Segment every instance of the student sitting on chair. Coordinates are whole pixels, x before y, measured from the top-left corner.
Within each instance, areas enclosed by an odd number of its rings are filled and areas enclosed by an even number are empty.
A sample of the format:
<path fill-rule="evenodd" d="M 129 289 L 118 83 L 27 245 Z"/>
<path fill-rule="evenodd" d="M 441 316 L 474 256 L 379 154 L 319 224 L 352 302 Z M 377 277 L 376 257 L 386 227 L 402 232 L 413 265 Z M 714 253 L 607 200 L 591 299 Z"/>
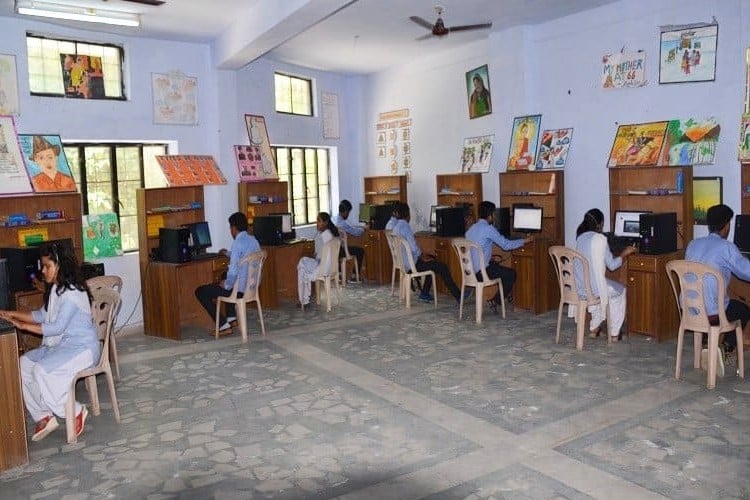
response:
<path fill-rule="evenodd" d="M 333 223 L 339 230 L 345 232 L 349 235 L 356 237 L 361 236 L 366 229 L 362 226 L 353 226 L 349 224 L 347 220 L 352 208 L 352 203 L 345 199 L 341 201 L 338 208 L 339 214 L 332 217 Z M 364 250 L 358 246 L 348 245 L 349 254 L 357 259 L 358 267 L 361 271 L 363 267 Z M 339 260 L 345 256 L 345 251 L 342 244 L 339 254 Z M 350 281 L 354 281 L 353 277 Z"/>
<path fill-rule="evenodd" d="M 310 300 L 312 287 L 311 284 L 318 274 L 320 265 L 326 268 L 331 267 L 331 262 L 322 263 L 321 261 L 324 245 L 336 237 L 339 237 L 339 230 L 334 224 L 330 216 L 327 212 L 320 212 L 317 217 L 316 221 L 317 233 L 314 240 L 315 250 L 315 257 L 302 257 L 297 265 L 298 293 L 299 303 L 303 307 L 309 304 Z"/>
<path fill-rule="evenodd" d="M 235 281 L 239 280 L 238 290 L 245 290 L 247 278 L 247 267 L 238 265 L 247 254 L 260 251 L 260 244 L 254 236 L 247 233 L 248 225 L 247 217 L 242 212 L 236 212 L 229 217 L 230 233 L 233 239 L 231 250 L 221 249 L 219 253 L 228 256 L 230 260 L 226 278 L 223 285 L 213 283 L 199 286 L 195 291 L 195 296 L 215 323 L 216 308 L 215 301 L 218 296 L 230 297 Z M 220 317 L 219 333 L 231 329 L 231 323 L 235 321 L 237 312 L 232 304 L 226 304 L 226 317 Z M 243 294 L 239 291 L 238 296 Z"/>
<path fill-rule="evenodd" d="M 502 283 L 506 302 L 512 303 L 512 288 L 516 279 L 516 273 L 514 269 L 500 265 L 500 258 L 491 254 L 493 245 L 499 246 L 502 250 L 509 251 L 522 247 L 534 239 L 530 236 L 524 239 L 509 240 L 499 233 L 493 224 L 494 220 L 495 204 L 489 201 L 483 201 L 479 206 L 479 220 L 470 227 L 464 237 L 482 247 L 487 275 L 490 279 L 500 278 Z M 478 280 L 482 282 L 482 274 L 479 265 L 479 256 L 472 253 L 472 265 Z M 495 311 L 502 298 L 495 296 L 490 301 L 490 305 Z"/>
<path fill-rule="evenodd" d="M 702 263 L 714 268 L 721 273 L 728 288 L 732 274 L 743 280 L 750 281 L 750 260 L 742 254 L 734 243 L 727 240 L 734 213 L 730 207 L 722 204 L 709 207 L 706 217 L 709 235 L 691 241 L 686 248 L 685 259 L 690 261 Z M 742 301 L 729 298 L 728 289 L 725 292 L 725 306 L 726 317 L 729 322 L 740 320 L 743 330 L 750 320 L 750 307 Z M 714 281 L 707 281 L 704 288 L 706 311 L 712 325 L 719 325 L 717 305 L 718 290 Z M 724 335 L 723 346 L 725 353 L 734 351 L 736 347 L 736 335 Z M 707 345 L 707 337 L 704 333 L 704 345 Z"/>
<path fill-rule="evenodd" d="M 605 274 L 607 268 L 611 271 L 618 269 L 628 256 L 636 252 L 636 248 L 632 246 L 626 247 L 618 257 L 614 258 L 609 248 L 606 236 L 602 234 L 602 230 L 604 218 L 603 213 L 598 208 L 593 208 L 585 213 L 584 218 L 577 229 L 576 250 L 586 258 L 589 265 L 592 293 L 600 298 L 600 304 L 593 306 L 589 309 L 591 316 L 590 331 L 589 336 L 594 338 L 600 335 L 601 325 L 606 319 L 611 340 L 617 343 L 621 338 L 621 329 L 624 322 L 626 309 L 626 291 L 623 285 L 615 281 L 606 279 Z M 575 269 L 577 283 L 579 290 L 584 289 L 584 282 L 583 271 L 577 261 Z M 609 318 L 607 318 L 607 308 L 609 308 Z"/>
<path fill-rule="evenodd" d="M 460 291 L 453 279 L 446 264 L 437 261 L 435 256 L 422 253 L 415 239 L 414 234 L 409 224 L 410 218 L 410 209 L 408 204 L 402 203 L 398 205 L 399 216 L 399 220 L 395 225 L 393 229 L 393 234 L 402 238 L 408 243 L 415 263 L 416 270 L 420 272 L 430 270 L 440 277 L 443 281 L 457 302 L 460 300 Z M 430 292 L 432 284 L 430 276 L 426 276 L 424 280 L 419 298 L 422 302 L 432 302 L 433 298 Z M 404 259 L 405 264 L 409 261 Z"/>

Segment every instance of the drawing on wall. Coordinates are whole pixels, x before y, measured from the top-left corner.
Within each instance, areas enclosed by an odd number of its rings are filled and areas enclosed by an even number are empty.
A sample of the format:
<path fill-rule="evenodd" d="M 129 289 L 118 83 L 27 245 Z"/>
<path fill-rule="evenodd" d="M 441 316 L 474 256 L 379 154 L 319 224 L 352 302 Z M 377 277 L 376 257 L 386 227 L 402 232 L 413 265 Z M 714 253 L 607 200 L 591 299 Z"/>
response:
<path fill-rule="evenodd" d="M 693 177 L 693 196 L 694 218 L 695 224 L 703 225 L 707 224 L 706 216 L 708 209 L 712 206 L 722 203 L 722 177 Z"/>
<path fill-rule="evenodd" d="M 265 121 L 264 116 L 245 114 L 245 121 L 250 145 L 260 154 L 261 169 L 265 172 L 268 172 L 269 178 L 278 178 L 275 157 L 271 148 Z"/>
<path fill-rule="evenodd" d="M 189 186 L 219 184 L 226 184 L 227 182 L 213 157 L 209 155 L 157 155 L 155 157 L 160 167 L 169 186 Z"/>
<path fill-rule="evenodd" d="M 534 170 L 536 165 L 535 160 L 535 155 L 540 132 L 541 115 L 529 115 L 514 118 L 512 130 L 507 169 L 510 170 Z"/>
<path fill-rule="evenodd" d="M 493 142 L 494 142 L 494 135 L 488 135 L 466 138 L 464 141 L 461 159 L 461 173 L 476 172 L 488 172 L 490 168 Z"/>
<path fill-rule="evenodd" d="M 738 156 L 739 160 L 750 160 L 750 114 L 746 114 L 741 117 L 740 138 L 739 151 Z"/>
<path fill-rule="evenodd" d="M 83 215 L 83 241 L 84 257 L 86 260 L 107 257 L 113 257 L 123 254 L 122 247 L 121 234 L 118 220 L 118 216 L 114 213 L 103 213 L 92 215 Z"/>
<path fill-rule="evenodd" d="M 691 118 L 686 120 L 670 120 L 667 127 L 659 165 L 682 166 L 709 164 L 714 164 L 720 132 L 720 126 L 714 118 L 699 120 Z"/>
<path fill-rule="evenodd" d="M 78 54 L 60 54 L 60 60 L 62 71 L 65 97 L 88 99 L 105 99 L 104 76 L 101 57 Z"/>
<path fill-rule="evenodd" d="M 182 125 L 198 125 L 198 120 L 197 110 L 198 106 L 197 96 L 198 98 L 197 78 L 189 77 L 178 71 L 172 71 L 166 74 L 152 73 L 152 86 L 154 123 L 159 124 Z"/>
<path fill-rule="evenodd" d="M 259 146 L 245 145 L 234 145 L 234 151 L 238 169 L 240 182 L 254 182 L 272 179 L 278 179 L 278 175 L 274 164 L 270 164 L 272 168 L 268 169 L 268 165 L 262 162 L 261 150 Z"/>
<path fill-rule="evenodd" d="M 471 119 L 491 114 L 492 108 L 488 70 L 488 66 L 486 64 L 465 73 L 470 120 Z"/>
<path fill-rule="evenodd" d="M 711 81 L 715 79 L 718 24 L 711 24 L 661 32 L 660 45 L 659 84 Z"/>
<path fill-rule="evenodd" d="M 18 139 L 29 176 L 35 192 L 68 192 L 77 190 L 71 170 L 64 152 L 60 135 L 41 135 L 19 134 Z"/>
<path fill-rule="evenodd" d="M 0 194 L 11 194 L 30 193 L 32 189 L 22 152 L 17 137 L 15 127 L 14 118 L 9 115 L 0 115 L 0 166 Z"/>
<path fill-rule="evenodd" d="M 620 125 L 617 130 L 607 165 L 608 167 L 629 166 L 657 166 L 660 155 L 668 122 L 662 121 L 638 124 Z"/>
<path fill-rule="evenodd" d="M 20 112 L 20 103 L 18 91 L 18 83 L 15 56 L 11 55 L 0 54 L 0 115 L 18 115 Z"/>
<path fill-rule="evenodd" d="M 571 128 L 563 128 L 565 129 L 546 130 L 542 133 L 536 166 L 537 169 L 562 169 L 565 165 L 571 142 L 573 129 Z"/>
<path fill-rule="evenodd" d="M 641 51 L 633 53 L 627 53 L 623 52 L 604 55 L 602 59 L 603 68 L 601 82 L 604 89 L 641 87 L 647 84 L 645 76 L 645 52 Z"/>

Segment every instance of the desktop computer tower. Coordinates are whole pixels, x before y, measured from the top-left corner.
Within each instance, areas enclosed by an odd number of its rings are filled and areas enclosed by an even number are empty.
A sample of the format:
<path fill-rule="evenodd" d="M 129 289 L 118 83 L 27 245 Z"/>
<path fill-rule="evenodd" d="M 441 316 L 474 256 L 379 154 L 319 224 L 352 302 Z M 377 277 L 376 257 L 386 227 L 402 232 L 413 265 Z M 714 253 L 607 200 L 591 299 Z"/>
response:
<path fill-rule="evenodd" d="M 676 213 L 672 212 L 667 213 L 647 213 L 641 214 L 639 223 L 641 236 L 640 253 L 652 255 L 664 254 L 677 251 L 677 220 Z"/>
<path fill-rule="evenodd" d="M 99 263 L 83 262 L 81 265 L 82 277 L 86 280 L 96 277 L 105 275 L 105 269 L 103 263 Z"/>
<path fill-rule="evenodd" d="M 23 291 L 34 290 L 33 279 L 35 276 L 41 279 L 40 272 L 40 251 L 39 247 L 31 246 L 30 247 L 10 248 L 0 248 L 0 258 L 6 259 L 7 263 L 9 293 L 12 294 L 19 291 Z"/>
<path fill-rule="evenodd" d="M 0 310 L 7 310 L 11 308 L 11 302 L 9 286 L 8 263 L 7 259 L 0 258 Z"/>
<path fill-rule="evenodd" d="M 462 207 L 453 207 L 449 208 L 444 208 L 436 210 L 436 233 L 438 236 L 449 237 L 463 237 L 465 233 L 465 209 Z"/>
<path fill-rule="evenodd" d="M 191 261 L 190 247 L 189 246 L 190 232 L 188 228 L 159 228 L 159 260 L 170 263 L 179 263 Z"/>
<path fill-rule="evenodd" d="M 384 230 L 393 213 L 393 204 L 384 204 L 382 205 L 376 205 L 374 208 L 373 217 L 370 224 L 370 229 L 377 230 Z"/>
<path fill-rule="evenodd" d="M 500 207 L 496 208 L 493 216 L 494 221 L 493 222 L 494 226 L 498 231 L 502 235 L 507 238 L 510 238 L 511 232 L 511 226 L 510 207 Z"/>
<path fill-rule="evenodd" d="M 740 215 L 736 215 L 735 219 L 734 234 L 734 242 L 735 244 L 741 252 L 746 253 L 750 252 L 750 215 L 742 214 Z"/>

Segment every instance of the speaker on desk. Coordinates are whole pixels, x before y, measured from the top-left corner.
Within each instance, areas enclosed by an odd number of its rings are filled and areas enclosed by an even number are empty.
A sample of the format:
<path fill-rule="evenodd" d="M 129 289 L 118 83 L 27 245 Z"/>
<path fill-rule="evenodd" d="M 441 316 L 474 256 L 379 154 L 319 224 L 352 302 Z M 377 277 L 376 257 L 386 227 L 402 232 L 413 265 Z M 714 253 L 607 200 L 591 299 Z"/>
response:
<path fill-rule="evenodd" d="M 670 253 L 677 250 L 677 218 L 675 212 L 666 212 L 664 213 L 645 213 L 641 214 L 639 224 L 640 228 L 641 240 L 639 251 L 644 254 L 654 255 Z"/>
<path fill-rule="evenodd" d="M 10 297 L 9 281 L 8 266 L 8 260 L 4 258 L 0 258 L 0 309 L 7 310 L 11 308 L 10 306 L 11 302 Z"/>

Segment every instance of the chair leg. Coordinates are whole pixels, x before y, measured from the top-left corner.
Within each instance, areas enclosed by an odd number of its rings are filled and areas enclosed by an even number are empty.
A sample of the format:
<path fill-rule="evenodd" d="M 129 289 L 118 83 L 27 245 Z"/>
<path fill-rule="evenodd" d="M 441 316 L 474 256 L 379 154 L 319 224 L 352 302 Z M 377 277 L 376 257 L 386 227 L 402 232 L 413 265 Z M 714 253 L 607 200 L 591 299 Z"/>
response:
<path fill-rule="evenodd" d="M 84 380 L 91 402 L 92 414 L 96 416 L 100 415 L 101 411 L 98 393 L 98 388 L 96 382 L 96 375 L 86 377 Z"/>
<path fill-rule="evenodd" d="M 433 291 L 434 307 L 437 308 L 438 295 L 437 290 L 437 283 L 435 275 L 433 271 L 432 275 Z"/>
<path fill-rule="evenodd" d="M 403 288 L 405 296 L 407 310 L 411 307 L 411 281 L 412 281 L 411 277 L 408 277 Z"/>
<path fill-rule="evenodd" d="M 74 412 L 75 390 L 77 379 L 74 379 L 71 383 L 70 391 L 66 402 L 65 415 L 65 419 L 67 442 L 70 444 L 78 442 L 75 433 L 75 416 Z"/>
<path fill-rule="evenodd" d="M 675 379 L 679 380 L 681 373 L 681 367 L 682 353 L 684 342 L 684 335 L 685 331 L 681 324 L 678 331 L 677 344 L 676 358 L 675 375 Z"/>
<path fill-rule="evenodd" d="M 120 417 L 119 406 L 116 394 L 114 381 L 111 370 L 105 371 L 105 375 L 109 389 L 110 397 L 116 422 L 120 424 Z"/>
<path fill-rule="evenodd" d="M 219 339 L 219 324 L 220 312 L 221 298 L 217 298 L 216 301 L 215 325 L 215 339 Z"/>
<path fill-rule="evenodd" d="M 242 341 L 244 344 L 249 342 L 248 328 L 247 321 L 247 316 L 246 303 L 242 302 L 242 311 L 238 311 L 237 317 L 241 335 Z M 235 305 L 239 310 L 239 303 Z"/>
<path fill-rule="evenodd" d="M 347 260 L 346 258 L 342 258 L 340 262 L 340 267 L 339 278 L 341 282 L 343 287 L 346 287 L 347 275 Z"/>
<path fill-rule="evenodd" d="M 392 268 L 391 291 L 391 296 L 395 295 L 394 294 L 395 289 L 395 285 L 397 269 L 394 265 Z"/>
<path fill-rule="evenodd" d="M 483 302 L 484 304 L 483 295 L 483 287 L 477 286 L 475 289 L 475 320 L 477 325 L 480 325 L 482 323 L 483 313 Z M 463 289 L 461 299 L 463 302 Z"/>
<path fill-rule="evenodd" d="M 506 307 L 505 302 L 504 291 L 502 287 L 502 284 L 498 282 L 498 293 L 500 297 L 501 301 L 501 308 L 502 318 L 505 319 L 506 317 Z"/>
<path fill-rule="evenodd" d="M 355 257 L 353 264 L 354 262 L 355 279 L 357 283 L 360 283 L 361 282 L 360 271 L 358 262 Z"/>
<path fill-rule="evenodd" d="M 701 362 L 702 340 L 702 333 L 693 331 L 694 357 L 694 369 L 700 369 L 701 367 L 700 360 Z"/>
<path fill-rule="evenodd" d="M 735 333 L 737 341 L 737 345 L 736 349 L 738 370 L 738 377 L 744 380 L 744 357 L 743 336 L 743 332 L 741 326 L 739 326 L 735 329 Z"/>
<path fill-rule="evenodd" d="M 462 280 L 462 282 L 460 291 L 459 308 L 459 320 L 462 320 L 463 307 L 464 301 L 464 284 Z"/>
<path fill-rule="evenodd" d="M 110 337 L 110 357 L 115 368 L 116 380 L 120 380 L 119 362 L 118 358 L 117 351 L 115 336 L 114 331 Z"/>
<path fill-rule="evenodd" d="M 561 300 L 559 305 L 557 319 L 557 323 L 555 341 L 556 344 L 559 344 L 560 338 L 561 322 L 562 314 L 564 306 L 564 302 Z"/>
<path fill-rule="evenodd" d="M 325 281 L 326 303 L 326 312 L 330 312 L 332 308 L 331 305 L 331 284 L 330 277 L 328 277 Z"/>
<path fill-rule="evenodd" d="M 715 389 L 717 370 L 718 342 L 719 335 L 717 329 L 712 328 L 709 333 L 708 350 L 708 362 L 707 385 L 707 389 Z"/>
<path fill-rule="evenodd" d="M 266 335 L 264 324 L 262 309 L 259 296 L 257 297 L 255 301 L 256 303 L 258 312 L 261 331 L 262 336 L 265 337 Z"/>
<path fill-rule="evenodd" d="M 577 313 L 578 319 L 576 327 L 576 350 L 583 351 L 585 323 L 587 308 L 587 302 L 579 302 L 578 307 Z"/>

